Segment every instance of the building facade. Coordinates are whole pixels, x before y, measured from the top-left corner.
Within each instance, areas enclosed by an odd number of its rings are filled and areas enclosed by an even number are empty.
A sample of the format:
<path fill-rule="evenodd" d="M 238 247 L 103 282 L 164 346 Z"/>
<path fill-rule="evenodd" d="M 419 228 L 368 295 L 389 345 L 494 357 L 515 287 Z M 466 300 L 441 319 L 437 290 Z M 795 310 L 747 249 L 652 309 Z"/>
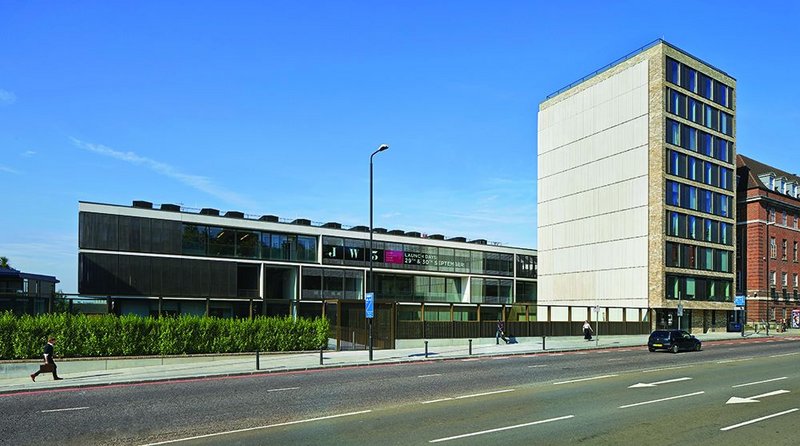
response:
<path fill-rule="evenodd" d="M 800 177 L 741 155 L 737 155 L 737 213 L 738 217 L 737 226 L 737 295 L 746 296 L 746 307 L 747 321 L 755 323 L 770 322 L 789 324 L 793 310 L 800 310 L 800 264 L 798 260 L 798 247 L 800 243 Z"/>
<path fill-rule="evenodd" d="M 556 302 L 591 308 L 597 306 L 621 308 L 627 321 L 639 311 L 653 326 L 707 330 L 724 330 L 735 316 L 733 304 L 735 277 L 734 260 L 736 209 L 734 205 L 735 132 L 735 78 L 660 39 L 551 95 L 540 104 L 538 116 L 538 174 L 539 306 Z M 561 314 L 556 317 L 575 319 L 573 314 Z"/>
<path fill-rule="evenodd" d="M 276 216 L 247 217 L 241 212 L 230 211 L 222 215 L 214 208 L 192 213 L 175 205 L 165 204 L 156 209 L 150 202 L 139 201 L 130 206 L 80 202 L 79 210 L 79 294 L 86 296 L 108 297 L 110 311 L 119 314 L 205 314 L 223 317 L 290 314 L 321 315 L 320 302 L 327 300 L 363 300 L 369 281 L 369 228 L 362 226 L 347 228 L 336 222 L 315 225 L 305 219 L 282 221 Z M 483 240 L 473 240 L 375 228 L 372 258 L 375 298 L 406 304 L 412 314 L 424 318 L 420 303 L 447 309 L 448 320 L 453 317 L 453 308 L 487 305 L 533 304 L 536 300 L 537 260 L 536 250 L 493 245 Z"/>
<path fill-rule="evenodd" d="M 0 267 L 0 312 L 11 311 L 16 314 L 39 314 L 51 312 L 56 295 L 56 284 L 60 282 L 55 277 L 37 274 L 26 273 L 10 267 Z"/>

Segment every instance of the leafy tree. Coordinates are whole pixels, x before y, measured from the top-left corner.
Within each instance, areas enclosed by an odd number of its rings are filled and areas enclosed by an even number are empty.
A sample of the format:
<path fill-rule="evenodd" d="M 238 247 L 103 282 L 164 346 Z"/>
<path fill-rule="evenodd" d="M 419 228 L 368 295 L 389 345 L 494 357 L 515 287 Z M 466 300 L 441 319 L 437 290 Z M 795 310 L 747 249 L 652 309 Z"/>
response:
<path fill-rule="evenodd" d="M 9 259 L 8 258 L 4 256 L 0 256 L 0 267 L 5 268 L 10 268 L 10 266 L 8 262 Z"/>

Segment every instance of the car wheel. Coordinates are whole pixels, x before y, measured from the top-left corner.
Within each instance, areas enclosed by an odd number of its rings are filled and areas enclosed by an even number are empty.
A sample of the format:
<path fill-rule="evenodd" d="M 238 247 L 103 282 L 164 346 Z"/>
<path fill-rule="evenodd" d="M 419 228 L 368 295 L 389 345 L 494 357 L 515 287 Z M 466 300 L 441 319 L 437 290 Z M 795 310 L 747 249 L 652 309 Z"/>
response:
<path fill-rule="evenodd" d="M 648 348 L 649 352 L 655 352 L 656 349 L 651 347 Z"/>
<path fill-rule="evenodd" d="M 695 346 L 695 351 L 701 351 L 701 344 L 699 343 L 698 342 Z"/>
<path fill-rule="evenodd" d="M 672 346 L 671 351 L 673 353 L 677 353 L 679 352 L 679 348 L 677 344 L 676 344 Z"/>

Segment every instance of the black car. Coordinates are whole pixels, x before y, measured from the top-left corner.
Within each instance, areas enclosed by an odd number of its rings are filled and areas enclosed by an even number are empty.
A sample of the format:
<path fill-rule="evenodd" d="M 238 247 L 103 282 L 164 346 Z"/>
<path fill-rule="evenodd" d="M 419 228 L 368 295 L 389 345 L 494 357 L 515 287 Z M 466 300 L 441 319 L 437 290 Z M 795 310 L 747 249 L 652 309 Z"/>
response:
<path fill-rule="evenodd" d="M 701 351 L 701 341 L 696 338 L 688 332 L 681 330 L 656 330 L 651 333 L 648 340 L 648 351 L 653 352 L 659 349 L 667 350 L 677 354 L 680 350 L 688 351 Z"/>

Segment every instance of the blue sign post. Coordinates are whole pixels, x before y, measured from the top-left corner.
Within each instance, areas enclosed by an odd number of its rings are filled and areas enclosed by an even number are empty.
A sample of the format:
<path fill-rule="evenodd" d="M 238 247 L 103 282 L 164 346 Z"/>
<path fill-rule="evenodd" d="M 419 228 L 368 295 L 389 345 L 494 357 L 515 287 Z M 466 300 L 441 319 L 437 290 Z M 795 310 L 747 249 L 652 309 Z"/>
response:
<path fill-rule="evenodd" d="M 745 296 L 741 295 L 738 295 L 734 297 L 734 305 L 739 307 L 743 307 L 745 304 Z"/>
<path fill-rule="evenodd" d="M 374 293 L 368 292 L 365 296 L 365 301 L 366 319 L 374 319 Z"/>

